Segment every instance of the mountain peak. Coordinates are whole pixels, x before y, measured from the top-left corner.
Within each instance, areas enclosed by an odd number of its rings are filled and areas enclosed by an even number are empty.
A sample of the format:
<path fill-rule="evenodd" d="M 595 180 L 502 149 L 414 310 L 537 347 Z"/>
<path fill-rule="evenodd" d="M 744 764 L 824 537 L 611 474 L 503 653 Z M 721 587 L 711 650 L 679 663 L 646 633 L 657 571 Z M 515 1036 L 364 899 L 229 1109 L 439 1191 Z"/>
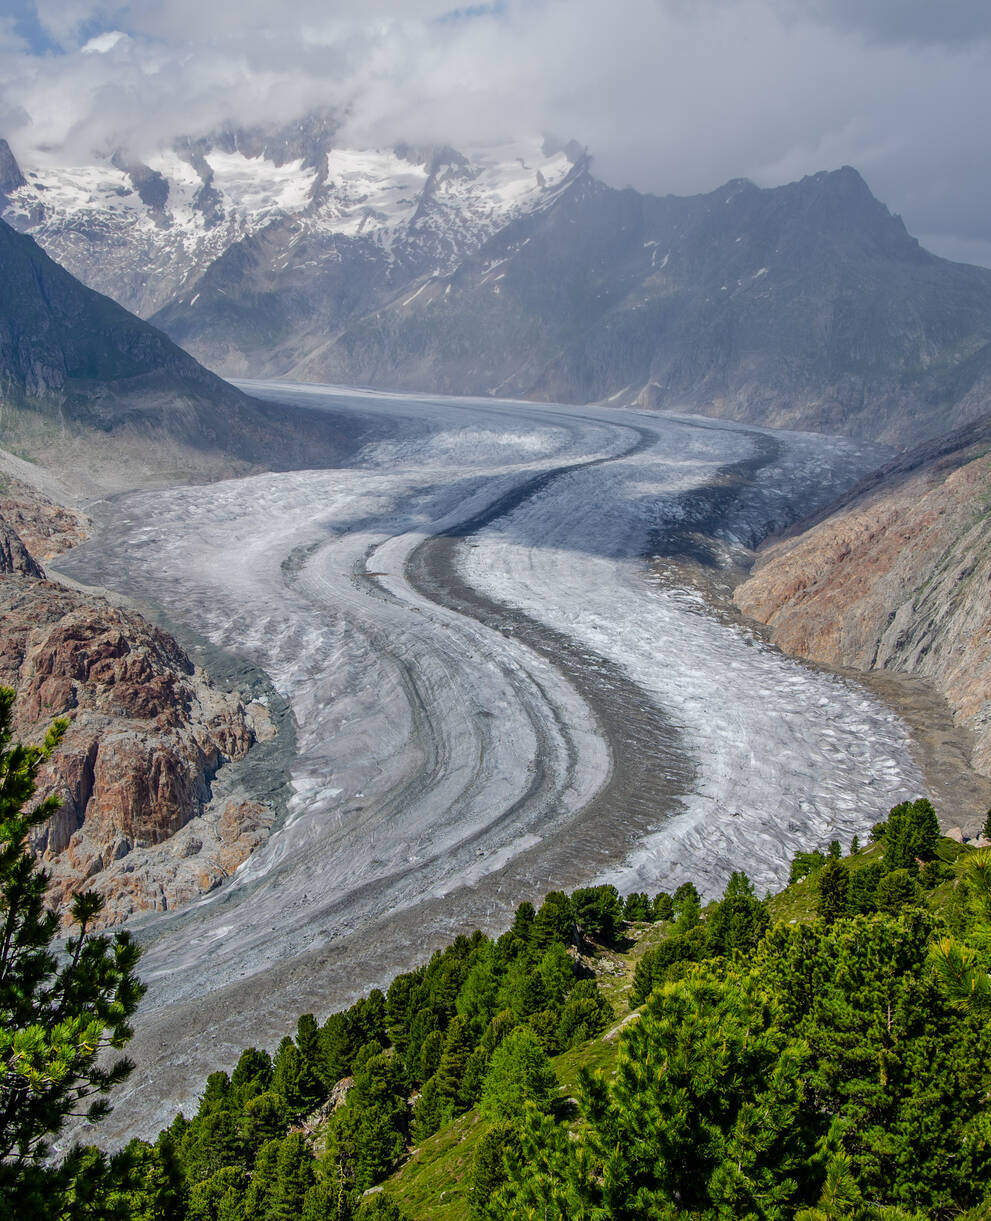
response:
<path fill-rule="evenodd" d="M 6 195 L 26 185 L 26 181 L 6 139 L 0 138 L 0 196 Z"/>

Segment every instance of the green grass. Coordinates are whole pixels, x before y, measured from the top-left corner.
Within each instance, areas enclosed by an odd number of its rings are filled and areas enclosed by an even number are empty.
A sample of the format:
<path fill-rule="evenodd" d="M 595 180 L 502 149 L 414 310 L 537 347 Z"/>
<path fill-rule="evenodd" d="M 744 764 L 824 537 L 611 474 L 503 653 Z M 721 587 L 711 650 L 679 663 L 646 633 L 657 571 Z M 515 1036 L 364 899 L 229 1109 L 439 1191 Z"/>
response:
<path fill-rule="evenodd" d="M 460 1117 L 418 1146 L 410 1160 L 384 1184 L 384 1192 L 396 1200 L 413 1221 L 423 1218 L 432 1221 L 461 1221 L 468 1216 L 467 1199 L 468 1177 L 476 1143 L 489 1126 L 475 1110 Z"/>

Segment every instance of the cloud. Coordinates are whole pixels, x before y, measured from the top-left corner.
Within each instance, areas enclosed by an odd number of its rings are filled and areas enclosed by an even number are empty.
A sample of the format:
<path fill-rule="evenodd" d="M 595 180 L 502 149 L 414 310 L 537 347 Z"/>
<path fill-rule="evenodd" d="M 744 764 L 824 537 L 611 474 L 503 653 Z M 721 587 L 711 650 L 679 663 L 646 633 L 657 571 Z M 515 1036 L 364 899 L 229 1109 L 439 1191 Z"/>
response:
<path fill-rule="evenodd" d="M 122 31 L 112 30 L 97 35 L 89 39 L 80 49 L 81 54 L 97 53 L 102 54 L 111 50 L 123 39 L 127 37 Z"/>
<path fill-rule="evenodd" d="M 266 0 L 139 0 L 109 5 L 81 0 L 37 0 L 36 21 L 61 52 L 40 54 L 12 38 L 0 38 L 0 128 L 21 155 L 76 159 L 123 144 L 138 154 L 181 134 L 203 134 L 226 122 L 287 121 L 318 105 L 347 113 L 345 137 L 359 143 L 450 143 L 464 147 L 544 131 L 579 140 L 593 151 L 597 173 L 611 183 L 664 193 L 702 192 L 740 175 L 768 185 L 849 162 L 915 232 L 937 235 L 948 251 L 991 249 L 991 219 L 985 206 L 991 174 L 990 138 L 980 117 L 991 112 L 991 7 L 982 0 L 748 0 L 518 0 L 459 6 L 440 0 L 300 0 L 288 7 Z"/>

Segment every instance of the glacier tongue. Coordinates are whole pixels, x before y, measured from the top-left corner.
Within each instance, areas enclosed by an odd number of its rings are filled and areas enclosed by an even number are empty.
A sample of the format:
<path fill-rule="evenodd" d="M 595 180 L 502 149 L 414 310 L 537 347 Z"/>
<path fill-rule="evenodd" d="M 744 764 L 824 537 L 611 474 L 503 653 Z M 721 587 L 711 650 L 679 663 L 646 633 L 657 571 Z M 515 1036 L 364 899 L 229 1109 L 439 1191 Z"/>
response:
<path fill-rule="evenodd" d="M 645 555 L 733 465 L 751 470 L 707 527 L 740 540 L 809 509 L 874 466 L 878 454 L 845 441 L 635 412 L 487 400 L 438 399 L 253 382 L 244 386 L 264 397 L 378 417 L 393 433 L 346 470 L 297 472 L 126 496 L 109 506 L 101 536 L 60 560 L 60 571 L 159 603 L 179 622 L 261 665 L 290 700 L 299 729 L 287 815 L 269 840 L 223 887 L 186 909 L 144 922 L 142 975 L 150 985 L 131 1051 L 139 1065 L 103 1138 L 152 1133 L 196 1093 L 207 1070 L 232 1064 L 244 1044 L 274 1044 L 302 1011 L 324 1014 L 411 965 L 458 932 L 502 925 L 517 902 L 604 876 L 653 891 L 690 877 L 711 895 L 734 868 L 745 868 L 762 889 L 781 879 L 794 848 L 863 832 L 895 801 L 923 790 L 906 731 L 897 718 L 854 684 L 812 671 L 712 618 L 687 591 L 653 585 Z"/>

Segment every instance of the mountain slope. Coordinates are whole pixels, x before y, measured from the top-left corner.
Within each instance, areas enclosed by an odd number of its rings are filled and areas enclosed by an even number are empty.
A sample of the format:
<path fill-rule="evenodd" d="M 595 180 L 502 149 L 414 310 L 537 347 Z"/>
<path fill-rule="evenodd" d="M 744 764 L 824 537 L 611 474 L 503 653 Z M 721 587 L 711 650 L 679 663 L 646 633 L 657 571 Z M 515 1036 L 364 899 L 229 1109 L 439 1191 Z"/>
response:
<path fill-rule="evenodd" d="M 612 189 L 597 181 L 581 149 L 544 143 L 461 154 L 451 149 L 354 150 L 339 147 L 333 118 L 315 116 L 291 128 L 234 132 L 166 150 L 144 164 L 118 157 L 73 169 L 22 169 L 8 156 L 0 167 L 7 219 L 35 236 L 78 275 L 152 319 L 199 358 L 228 375 L 288 376 L 399 389 L 621 403 L 699 411 L 758 423 L 816 429 L 910 445 L 970 421 L 987 410 L 991 379 L 991 271 L 947 262 L 923 251 L 849 166 L 768 191 L 738 180 L 707 194 L 683 199 Z"/>
<path fill-rule="evenodd" d="M 742 181 L 696 199 L 660 199 L 607 189 L 586 173 L 576 174 L 551 208 L 516 222 L 450 275 L 424 281 L 417 296 L 359 319 L 292 371 L 298 375 L 396 385 L 580 401 L 612 400 L 662 408 L 689 408 L 757 423 L 838 432 L 901 444 L 939 433 L 987 408 L 963 403 L 991 352 L 991 271 L 948 263 L 924 252 L 869 191 L 856 171 L 846 169 L 766 192 Z"/>
<path fill-rule="evenodd" d="M 834 665 L 904 672 L 929 678 L 945 696 L 957 720 L 974 734 L 974 767 L 991 776 L 991 415 L 952 435 L 909 452 L 795 535 L 764 547 L 750 579 L 738 587 L 734 596 L 743 612 L 772 626 L 772 639 L 786 651 Z"/>
<path fill-rule="evenodd" d="M 54 262 L 31 240 L 0 221 L 0 396 L 3 445 L 59 470 L 73 468 L 100 487 L 129 486 L 148 478 L 213 477 L 262 465 L 275 468 L 332 462 L 344 443 L 331 418 L 273 407 L 254 401 L 211 373 L 152 326 L 134 317 L 113 301 L 83 286 Z"/>

